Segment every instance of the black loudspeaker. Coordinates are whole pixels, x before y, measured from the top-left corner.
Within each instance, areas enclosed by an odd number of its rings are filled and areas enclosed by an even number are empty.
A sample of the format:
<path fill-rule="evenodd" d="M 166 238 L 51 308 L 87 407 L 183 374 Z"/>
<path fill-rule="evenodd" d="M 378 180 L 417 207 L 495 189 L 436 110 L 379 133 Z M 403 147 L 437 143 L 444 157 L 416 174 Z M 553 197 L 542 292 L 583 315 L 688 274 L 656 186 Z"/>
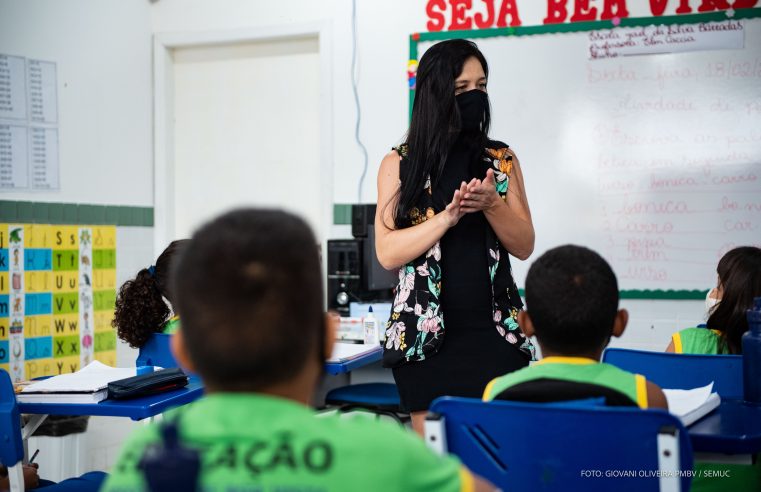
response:
<path fill-rule="evenodd" d="M 375 204 L 354 204 L 352 207 L 352 236 L 355 238 L 366 238 L 368 235 L 368 227 L 374 224 L 377 205 Z"/>
<path fill-rule="evenodd" d="M 337 311 L 343 316 L 349 316 L 349 302 L 360 300 L 362 261 L 362 241 L 357 239 L 348 239 L 344 240 L 327 240 L 327 294 L 328 308 Z"/>

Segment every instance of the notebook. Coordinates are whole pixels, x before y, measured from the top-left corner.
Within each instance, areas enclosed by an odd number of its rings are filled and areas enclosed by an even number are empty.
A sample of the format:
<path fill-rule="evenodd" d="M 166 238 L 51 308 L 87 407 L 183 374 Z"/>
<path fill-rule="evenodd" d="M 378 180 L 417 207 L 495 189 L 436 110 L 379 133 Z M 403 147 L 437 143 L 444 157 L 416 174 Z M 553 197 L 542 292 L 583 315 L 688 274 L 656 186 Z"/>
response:
<path fill-rule="evenodd" d="M 17 396 L 17 401 L 21 403 L 97 403 L 107 398 L 108 393 L 107 388 L 109 382 L 135 376 L 136 368 L 114 368 L 97 361 L 94 361 L 73 374 L 64 374 L 35 382 L 25 387 Z"/>
<path fill-rule="evenodd" d="M 379 345 L 353 344 L 349 343 L 335 343 L 331 356 L 326 362 L 344 362 L 352 360 L 374 352 L 383 350 Z"/>
<path fill-rule="evenodd" d="M 668 403 L 670 413 L 678 417 L 686 427 L 690 425 L 709 413 L 720 405 L 721 399 L 717 393 L 712 392 L 713 382 L 705 386 L 688 390 L 668 389 L 662 389 L 665 395 Z"/>

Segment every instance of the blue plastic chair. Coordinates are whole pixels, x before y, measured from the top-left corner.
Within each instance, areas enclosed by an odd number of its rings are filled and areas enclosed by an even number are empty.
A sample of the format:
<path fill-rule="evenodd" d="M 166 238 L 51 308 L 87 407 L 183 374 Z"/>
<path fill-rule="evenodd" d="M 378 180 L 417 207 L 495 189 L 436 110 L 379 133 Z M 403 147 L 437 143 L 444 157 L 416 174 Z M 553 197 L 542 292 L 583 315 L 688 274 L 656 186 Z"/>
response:
<path fill-rule="evenodd" d="M 627 371 L 639 374 L 663 388 L 674 389 L 689 389 L 707 385 L 713 381 L 714 385 L 713 389 L 722 399 L 743 399 L 743 378 L 742 355 L 709 355 L 681 354 L 610 348 L 603 353 L 603 361 Z"/>
<path fill-rule="evenodd" d="M 439 453 L 448 452 L 458 456 L 471 471 L 487 479 L 503 490 L 562 491 L 572 490 L 597 491 L 689 491 L 693 463 L 691 444 L 686 430 L 677 418 L 662 410 L 644 410 L 619 407 L 594 407 L 583 405 L 558 405 L 501 401 L 485 402 L 475 399 L 444 397 L 433 401 L 426 423 L 426 442 Z"/>
<path fill-rule="evenodd" d="M 136 360 L 136 366 L 157 366 L 165 368 L 174 368 L 179 366 L 171 351 L 170 342 L 172 335 L 159 333 L 154 333 L 149 338 L 145 345 L 140 348 L 138 356 Z"/>
<path fill-rule="evenodd" d="M 21 432 L 21 420 L 10 376 L 5 370 L 0 370 L 0 460 L 8 469 L 8 475 L 12 492 L 23 491 L 24 487 L 22 462 L 24 457 L 24 450 Z"/>
<path fill-rule="evenodd" d="M 339 407 L 339 411 L 346 412 L 358 409 L 368 410 L 379 415 L 385 415 L 402 424 L 409 419 L 409 415 L 401 407 L 400 399 L 397 387 L 392 383 L 365 383 L 338 387 L 328 392 L 325 399 L 327 405 Z"/>

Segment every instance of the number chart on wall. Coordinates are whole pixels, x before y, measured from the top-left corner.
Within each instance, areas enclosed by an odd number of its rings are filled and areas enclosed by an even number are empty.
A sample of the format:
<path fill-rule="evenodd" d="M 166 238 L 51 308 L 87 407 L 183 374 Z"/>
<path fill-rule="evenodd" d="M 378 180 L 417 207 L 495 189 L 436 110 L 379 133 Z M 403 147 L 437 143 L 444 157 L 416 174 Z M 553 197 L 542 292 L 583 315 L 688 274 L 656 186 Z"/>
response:
<path fill-rule="evenodd" d="M 112 226 L 84 226 L 0 223 L 0 367 L 8 371 L 14 381 L 73 372 L 95 360 L 115 366 L 116 354 L 116 337 L 111 325 L 116 293 L 116 228 Z"/>

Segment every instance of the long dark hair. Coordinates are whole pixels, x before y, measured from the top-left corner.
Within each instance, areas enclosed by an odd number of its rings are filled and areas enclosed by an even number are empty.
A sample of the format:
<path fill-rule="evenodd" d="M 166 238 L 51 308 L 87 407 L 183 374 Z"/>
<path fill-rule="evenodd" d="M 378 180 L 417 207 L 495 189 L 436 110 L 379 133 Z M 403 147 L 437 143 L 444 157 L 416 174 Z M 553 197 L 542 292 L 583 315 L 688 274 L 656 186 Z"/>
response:
<path fill-rule="evenodd" d="M 134 279 L 126 282 L 121 286 L 116 301 L 114 318 L 111 325 L 117 329 L 117 336 L 134 348 L 140 348 L 145 344 L 151 334 L 161 331 L 171 312 L 163 298 L 173 302 L 173 294 L 170 288 L 171 271 L 177 255 L 187 246 L 188 240 L 178 240 L 172 242 L 161 254 L 157 259 L 155 267 L 145 268 L 139 271 Z"/>
<path fill-rule="evenodd" d="M 430 47 L 421 58 L 416 77 L 416 88 L 411 121 L 406 140 L 409 151 L 406 168 L 399 171 L 402 184 L 393 216 L 396 228 L 404 227 L 409 210 L 416 206 L 424 189 L 426 181 L 430 175 L 433 185 L 439 176 L 452 146 L 461 133 L 461 123 L 460 114 L 455 98 L 455 80 L 461 74 L 466 60 L 472 57 L 478 59 L 488 80 L 488 65 L 485 58 L 474 42 L 462 39 L 453 39 L 438 43 Z M 482 149 L 489 131 L 490 116 L 488 108 L 479 134 L 474 145 Z"/>
<path fill-rule="evenodd" d="M 742 353 L 741 337 L 748 329 L 746 311 L 752 308 L 754 297 L 761 297 L 761 248 L 747 246 L 733 249 L 726 253 L 718 263 L 717 271 L 722 291 L 721 300 L 711 312 L 707 322 L 707 327 L 721 331 L 721 343 L 733 354 Z"/>

